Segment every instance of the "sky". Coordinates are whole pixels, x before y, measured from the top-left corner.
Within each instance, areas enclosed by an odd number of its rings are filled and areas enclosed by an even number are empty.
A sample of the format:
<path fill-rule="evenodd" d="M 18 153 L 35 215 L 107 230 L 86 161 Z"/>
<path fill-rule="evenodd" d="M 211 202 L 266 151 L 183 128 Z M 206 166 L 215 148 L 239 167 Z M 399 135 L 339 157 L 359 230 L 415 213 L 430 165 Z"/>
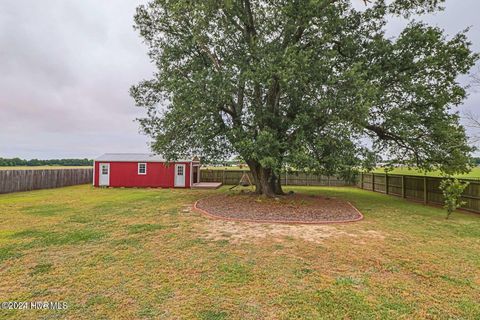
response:
<path fill-rule="evenodd" d="M 53 158 L 94 158 L 106 152 L 149 152 L 148 144 L 149 138 L 141 134 L 135 119 L 144 115 L 144 110 L 136 107 L 128 92 L 131 85 L 150 77 L 155 70 L 147 55 L 146 47 L 132 26 L 135 8 L 146 0 L 0 0 L 0 157 L 13 157 L 46 159 Z M 475 51 L 480 52 L 480 21 L 477 16 L 480 11 L 480 0 L 447 0 L 444 11 L 421 19 L 445 29 L 446 33 L 452 35 L 470 26 L 469 35 Z M 469 110 L 480 112 L 480 88 L 469 90 L 470 94 L 461 109 L 462 113 Z M 393 37 L 406 23 L 396 18 L 388 24 L 388 34 Z M 464 83 L 471 82 L 467 76 L 460 80 Z M 479 63 L 474 70 L 480 71 Z"/>

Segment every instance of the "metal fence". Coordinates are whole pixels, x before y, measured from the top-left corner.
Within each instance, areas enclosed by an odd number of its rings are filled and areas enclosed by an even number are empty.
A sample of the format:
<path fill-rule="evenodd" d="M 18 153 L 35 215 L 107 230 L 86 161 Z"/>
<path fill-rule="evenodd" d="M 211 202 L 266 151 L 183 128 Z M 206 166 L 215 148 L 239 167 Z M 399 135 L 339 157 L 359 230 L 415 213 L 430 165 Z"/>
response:
<path fill-rule="evenodd" d="M 60 187 L 83 184 L 92 183 L 93 175 L 93 168 L 77 169 L 79 168 L 71 169 L 45 169 L 40 170 L 36 169 L 24 170 L 0 170 L 0 193 L 7 193 L 40 189 L 56 188 Z"/>
<path fill-rule="evenodd" d="M 316 175 L 298 172 L 299 173 L 282 173 L 280 177 L 282 185 L 303 186 L 341 186 L 354 185 L 356 184 L 349 183 L 339 178 L 331 176 Z M 201 169 L 200 181 L 205 182 L 221 182 L 225 185 L 238 185 L 244 173 L 248 174 L 253 184 L 253 177 L 249 170 L 221 170 Z"/>
<path fill-rule="evenodd" d="M 381 174 L 375 174 L 370 173 L 366 174 L 361 174 L 357 186 L 363 189 L 401 197 L 412 200 L 422 202 L 425 204 L 435 204 L 442 205 L 444 200 L 442 193 L 439 187 L 443 178 L 422 176 L 399 175 Z M 480 180 L 475 180 L 459 179 L 470 183 L 462 195 L 462 199 L 465 203 L 461 208 L 476 212 L 480 212 Z"/>

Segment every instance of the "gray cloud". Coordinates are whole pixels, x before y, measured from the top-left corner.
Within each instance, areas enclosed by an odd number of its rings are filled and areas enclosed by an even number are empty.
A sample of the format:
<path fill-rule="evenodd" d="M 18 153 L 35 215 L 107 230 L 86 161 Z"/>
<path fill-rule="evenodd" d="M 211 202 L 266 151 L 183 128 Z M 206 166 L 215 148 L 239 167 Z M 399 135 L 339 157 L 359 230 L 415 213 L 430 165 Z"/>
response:
<path fill-rule="evenodd" d="M 133 14 L 140 1 L 88 1 L 82 0 L 32 1 L 7 1 L 0 3 L 0 156 L 12 156 L 48 158 L 53 157 L 94 157 L 101 153 L 109 151 L 147 152 L 147 138 L 138 133 L 138 126 L 134 119 L 143 115 L 143 110 L 136 108 L 128 93 L 129 87 L 141 79 L 150 77 L 153 70 L 141 40 L 132 28 Z"/>
<path fill-rule="evenodd" d="M 138 133 L 138 124 L 132 120 L 143 115 L 143 110 L 136 108 L 128 93 L 129 87 L 140 80 L 151 76 L 153 69 L 146 54 L 146 49 L 132 27 L 134 13 L 136 6 L 146 1 L 134 0 L 113 1 L 77 0 L 2 0 L 0 4 L 0 156 L 7 157 L 19 156 L 27 158 L 78 157 L 94 157 L 104 152 L 146 152 L 148 138 Z M 480 8 L 480 3 L 475 0 L 448 1 L 446 11 L 422 19 L 443 28 L 451 35 L 471 25 L 470 37 L 476 51 L 480 51 L 480 27 L 476 16 Z M 480 89 L 472 93 L 461 109 L 479 111 Z M 402 21 L 392 20 L 388 27 L 392 36 L 405 25 Z"/>

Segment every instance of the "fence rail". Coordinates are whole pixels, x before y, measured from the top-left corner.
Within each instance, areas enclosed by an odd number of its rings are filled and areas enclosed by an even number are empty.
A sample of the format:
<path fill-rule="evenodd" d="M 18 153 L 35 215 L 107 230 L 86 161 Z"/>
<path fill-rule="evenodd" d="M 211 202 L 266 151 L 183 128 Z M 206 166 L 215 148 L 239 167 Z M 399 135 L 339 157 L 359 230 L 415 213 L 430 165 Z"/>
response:
<path fill-rule="evenodd" d="M 369 174 L 361 174 L 357 186 L 363 189 L 382 193 L 397 196 L 416 201 L 422 202 L 425 204 L 435 204 L 442 205 L 444 200 L 442 192 L 439 187 L 443 178 L 436 177 L 403 175 L 377 174 L 367 173 Z M 459 179 L 470 183 L 462 195 L 462 199 L 465 203 L 461 208 L 476 212 L 480 212 L 480 181 L 477 180 Z"/>
<path fill-rule="evenodd" d="M 300 173 L 282 173 L 280 177 L 282 185 L 303 186 L 342 186 L 355 185 L 355 184 L 346 182 L 343 180 L 336 177 L 330 176 L 316 175 L 298 172 Z M 237 185 L 245 172 L 249 177 L 254 183 L 253 177 L 249 170 L 221 170 L 201 169 L 200 181 L 205 182 L 221 182 L 226 185 Z"/>
<path fill-rule="evenodd" d="M 51 169 L 39 170 L 35 169 L 25 170 L 0 170 L 0 194 L 7 193 L 40 189 L 56 188 L 73 185 L 92 183 L 93 175 L 93 168 L 86 168 L 84 169 Z"/>

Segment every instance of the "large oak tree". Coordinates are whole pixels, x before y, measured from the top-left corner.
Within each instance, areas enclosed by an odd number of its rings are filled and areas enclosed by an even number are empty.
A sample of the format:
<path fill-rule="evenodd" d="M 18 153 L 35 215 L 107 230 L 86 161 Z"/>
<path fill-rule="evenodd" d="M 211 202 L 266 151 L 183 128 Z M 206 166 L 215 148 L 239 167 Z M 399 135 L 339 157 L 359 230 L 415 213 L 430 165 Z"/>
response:
<path fill-rule="evenodd" d="M 371 165 L 378 155 L 393 162 L 417 166 L 424 169 L 439 168 L 448 173 L 466 171 L 471 151 L 457 113 L 451 108 L 461 104 L 467 92 L 456 80 L 458 75 L 467 73 L 478 57 L 471 50 L 465 31 L 451 37 L 445 36 L 442 30 L 411 19 L 412 15 L 426 14 L 440 9 L 441 0 L 397 0 L 389 1 L 329 0 L 154 0 L 137 8 L 135 26 L 149 48 L 149 54 L 157 69 L 153 79 L 142 82 L 132 88 L 131 93 L 138 105 L 147 108 L 148 116 L 140 121 L 143 130 L 153 138 L 152 149 L 170 159 L 198 155 L 208 158 L 219 158 L 237 154 L 247 162 L 255 179 L 257 192 L 270 196 L 282 193 L 278 172 L 286 165 L 299 169 L 350 177 L 360 168 Z M 398 37 L 390 38 L 384 33 L 387 19 L 393 16 L 411 20 Z"/>

